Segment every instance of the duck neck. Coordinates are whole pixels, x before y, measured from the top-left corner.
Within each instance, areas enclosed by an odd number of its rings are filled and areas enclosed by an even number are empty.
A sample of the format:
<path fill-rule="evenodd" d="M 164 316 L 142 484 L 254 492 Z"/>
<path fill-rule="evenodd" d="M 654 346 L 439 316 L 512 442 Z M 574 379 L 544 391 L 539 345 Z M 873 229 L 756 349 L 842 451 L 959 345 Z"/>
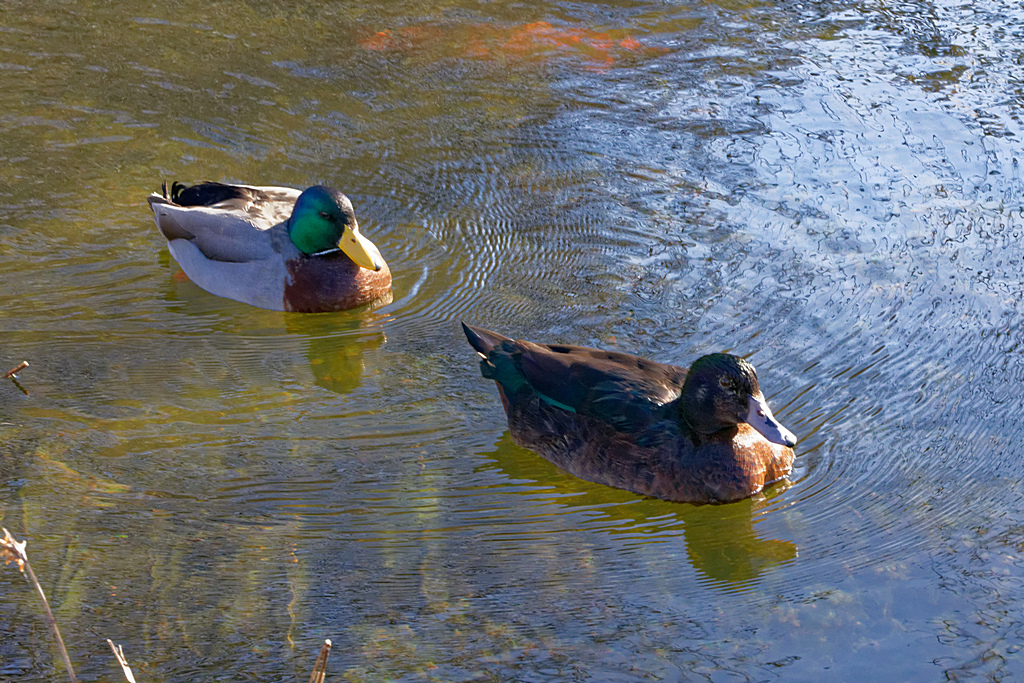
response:
<path fill-rule="evenodd" d="M 679 418 L 679 422 L 683 429 L 686 435 L 695 446 L 699 447 L 706 439 L 708 435 L 700 432 L 682 410 L 680 410 Z"/>

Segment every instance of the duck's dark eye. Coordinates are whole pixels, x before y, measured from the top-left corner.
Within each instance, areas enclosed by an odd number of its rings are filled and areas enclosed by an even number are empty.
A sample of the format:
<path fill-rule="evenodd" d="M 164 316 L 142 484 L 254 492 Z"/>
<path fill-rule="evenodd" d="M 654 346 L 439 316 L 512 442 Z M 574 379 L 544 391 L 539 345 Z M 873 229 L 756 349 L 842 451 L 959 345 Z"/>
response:
<path fill-rule="evenodd" d="M 736 390 L 733 383 L 728 377 L 721 377 L 719 381 L 720 386 L 725 389 L 732 391 Z"/>
<path fill-rule="evenodd" d="M 330 219 L 330 215 L 328 212 L 324 211 L 320 211 L 319 214 L 322 218 L 329 220 Z"/>

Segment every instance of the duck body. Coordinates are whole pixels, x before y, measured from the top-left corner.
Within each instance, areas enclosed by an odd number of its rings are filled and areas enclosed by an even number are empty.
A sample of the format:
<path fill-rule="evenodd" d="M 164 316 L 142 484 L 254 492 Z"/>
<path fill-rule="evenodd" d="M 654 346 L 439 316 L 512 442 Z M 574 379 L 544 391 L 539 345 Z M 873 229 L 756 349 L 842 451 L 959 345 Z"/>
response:
<path fill-rule="evenodd" d="M 189 186 L 178 183 L 148 197 L 158 229 L 168 241 L 168 249 L 188 277 L 201 288 L 213 294 L 266 309 L 303 312 L 338 311 L 373 302 L 391 290 L 391 273 L 376 247 L 360 234 L 349 199 L 336 190 L 317 185 L 302 192 L 293 188 L 251 186 L 208 182 Z"/>
<path fill-rule="evenodd" d="M 577 346 L 540 344 L 507 338 L 497 333 L 463 324 L 468 340 L 481 357 L 482 376 L 496 381 L 514 442 L 534 451 L 578 478 L 666 500 L 696 503 L 729 502 L 749 497 L 791 472 L 796 438 L 774 419 L 757 384 L 756 372 L 746 360 L 727 354 L 714 354 L 697 359 L 689 370 L 631 355 Z"/>

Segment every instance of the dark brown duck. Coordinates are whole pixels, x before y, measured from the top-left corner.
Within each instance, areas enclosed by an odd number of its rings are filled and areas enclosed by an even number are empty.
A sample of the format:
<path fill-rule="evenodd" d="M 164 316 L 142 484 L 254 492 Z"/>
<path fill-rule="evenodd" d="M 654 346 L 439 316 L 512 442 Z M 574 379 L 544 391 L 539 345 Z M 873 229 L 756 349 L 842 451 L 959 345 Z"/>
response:
<path fill-rule="evenodd" d="M 696 503 L 725 502 L 742 499 L 785 477 L 791 471 L 796 437 L 775 420 L 759 387 L 755 368 L 741 357 L 720 353 L 700 357 L 687 369 L 627 354 L 577 346 L 540 344 L 512 339 L 491 331 L 462 324 L 468 340 L 481 357 L 481 374 L 497 383 L 514 442 L 535 451 L 559 467 L 580 478 L 666 500 Z"/>

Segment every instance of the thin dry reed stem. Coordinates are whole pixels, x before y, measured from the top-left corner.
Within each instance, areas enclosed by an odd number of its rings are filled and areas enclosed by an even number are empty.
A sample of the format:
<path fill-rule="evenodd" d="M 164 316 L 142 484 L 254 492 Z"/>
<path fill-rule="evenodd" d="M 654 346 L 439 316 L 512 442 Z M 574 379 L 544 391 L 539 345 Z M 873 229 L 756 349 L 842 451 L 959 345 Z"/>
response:
<path fill-rule="evenodd" d="M 317 659 L 310 679 L 310 683 L 324 683 L 326 672 L 327 661 L 332 645 L 330 640 L 326 638 Z"/>
<path fill-rule="evenodd" d="M 35 587 L 41 597 L 47 618 L 55 636 L 66 667 L 72 683 L 78 683 L 62 638 L 44 592 L 29 563 L 25 549 L 27 541 L 18 542 L 11 535 L 7 529 L 3 528 L 4 537 L 0 541 L 0 556 L 5 560 L 5 564 L 12 562 L 18 565 L 19 569 Z"/>
<path fill-rule="evenodd" d="M 119 645 L 115 645 L 111 639 L 106 639 L 107 642 L 115 657 L 120 665 L 128 683 L 136 683 L 134 676 L 124 656 L 122 647 Z"/>

